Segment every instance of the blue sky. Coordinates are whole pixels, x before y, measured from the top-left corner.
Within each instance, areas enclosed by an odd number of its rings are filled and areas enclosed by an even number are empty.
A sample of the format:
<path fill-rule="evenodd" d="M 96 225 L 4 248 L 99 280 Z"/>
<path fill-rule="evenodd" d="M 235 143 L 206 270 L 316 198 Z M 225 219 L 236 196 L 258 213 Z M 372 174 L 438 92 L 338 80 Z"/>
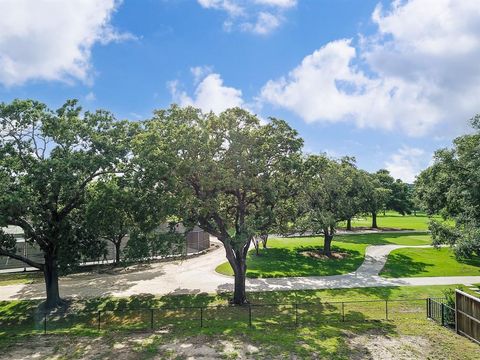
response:
<path fill-rule="evenodd" d="M 480 108 L 480 5 L 478 0 L 421 0 L 401 1 L 339 0 L 123 0 L 0 0 L 0 68 L 0 101 L 10 101 L 15 98 L 36 98 L 55 108 L 70 98 L 78 98 L 86 109 L 105 108 L 114 112 L 117 117 L 135 120 L 149 117 L 153 109 L 169 106 L 172 102 L 218 112 L 230 106 L 243 106 L 265 119 L 270 116 L 286 119 L 304 138 L 306 152 L 325 152 L 335 157 L 346 155 L 355 156 L 360 167 L 371 171 L 386 167 L 397 177 L 409 181 L 430 162 L 434 150 L 448 145 L 455 136 L 468 131 L 468 121 Z"/>

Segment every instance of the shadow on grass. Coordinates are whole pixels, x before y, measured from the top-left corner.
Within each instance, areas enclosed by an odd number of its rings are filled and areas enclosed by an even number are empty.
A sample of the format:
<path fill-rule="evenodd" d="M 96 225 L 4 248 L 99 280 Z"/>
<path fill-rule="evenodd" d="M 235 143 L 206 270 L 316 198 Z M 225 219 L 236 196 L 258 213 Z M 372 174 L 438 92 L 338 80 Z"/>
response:
<path fill-rule="evenodd" d="M 331 258 L 315 258 L 304 255 L 300 252 L 309 251 L 321 252 L 322 248 L 309 246 L 301 246 L 294 249 L 284 248 L 275 248 L 261 249 L 259 257 L 251 252 L 247 261 L 247 277 L 252 278 L 282 277 L 299 276 L 320 276 L 344 274 L 355 270 L 360 266 L 363 261 L 363 254 L 359 251 L 333 246 L 331 251 L 345 253 L 348 255 L 341 259 Z"/>
<path fill-rule="evenodd" d="M 318 318 L 313 322 L 300 322 L 298 328 L 293 321 L 289 323 L 278 323 L 276 327 L 269 323 L 254 321 L 250 328 L 244 318 L 238 318 L 239 322 L 232 318 L 225 324 L 212 321 L 202 328 L 198 322 L 187 328 L 171 328 L 161 333 L 162 343 L 173 343 L 214 344 L 224 340 L 230 342 L 250 344 L 260 349 L 258 358 L 284 358 L 292 356 L 296 358 L 350 358 L 350 339 L 357 334 L 365 334 L 374 333 L 381 336 L 394 336 L 399 333 L 397 327 L 394 323 L 363 320 L 355 322 L 348 321 L 327 323 L 325 318 Z M 125 328 L 113 333 L 89 331 L 77 328 L 66 332 L 68 336 L 67 342 L 76 342 L 76 336 L 92 335 L 92 343 L 102 346 L 102 342 L 109 342 L 113 336 L 116 342 L 125 344 L 135 329 Z M 5 355 L 12 348 L 6 348 L 15 341 L 18 347 L 28 344 L 43 344 L 43 339 L 61 346 L 68 346 L 60 341 L 66 338 L 48 336 L 47 338 L 28 335 L 23 337 L 15 336 L 9 331 L 1 332 L 0 347 Z M 356 345 L 355 350 L 363 356 L 369 357 L 369 350 L 360 345 Z M 144 332 L 146 339 L 152 337 L 152 332 Z M 142 332 L 137 332 L 135 336 L 142 339 Z M 282 316 L 281 321 L 286 320 Z"/>
<path fill-rule="evenodd" d="M 370 300 L 389 299 L 395 287 L 379 288 L 336 289 L 316 291 L 297 291 L 253 293 L 247 294 L 252 305 L 240 307 L 225 306 L 231 293 L 217 295 L 197 294 L 168 296 L 161 298 L 156 298 L 151 295 L 134 296 L 129 298 L 107 298 L 71 301 L 68 311 L 48 315 L 47 332 L 61 332 L 75 334 L 83 332 L 95 332 L 99 327 L 103 331 L 143 330 L 167 328 L 171 330 L 180 329 L 195 329 L 199 332 L 202 325 L 210 331 L 220 333 L 249 329 L 250 318 L 254 328 L 264 328 L 270 330 L 284 328 L 295 329 L 296 325 L 316 330 L 323 327 L 333 330 L 338 329 L 352 331 L 391 325 L 375 321 L 384 319 L 384 303 L 380 301 L 360 302 L 355 303 L 351 300 Z M 0 315 L 0 322 L 3 328 L 10 334 L 43 332 L 43 319 L 28 318 L 25 314 L 37 308 L 38 302 L 17 301 L 9 303 L 0 303 L 1 314 L 10 314 L 17 321 L 9 321 Z M 422 302 L 420 311 L 415 310 L 422 318 L 424 307 Z M 220 304 L 224 306 L 205 308 L 209 305 Z M 340 301 L 345 301 L 344 307 Z M 198 307 L 203 307 L 202 313 Z"/>
<path fill-rule="evenodd" d="M 460 263 L 473 266 L 480 267 L 480 257 L 474 257 L 469 259 L 467 258 L 459 257 L 455 257 L 456 260 Z"/>
<path fill-rule="evenodd" d="M 434 264 L 426 263 L 414 260 L 409 256 L 403 254 L 397 253 L 392 253 L 388 256 L 388 260 L 385 266 L 382 270 L 380 276 L 397 278 L 404 277 L 409 277 L 425 272 L 428 267 L 434 266 Z"/>

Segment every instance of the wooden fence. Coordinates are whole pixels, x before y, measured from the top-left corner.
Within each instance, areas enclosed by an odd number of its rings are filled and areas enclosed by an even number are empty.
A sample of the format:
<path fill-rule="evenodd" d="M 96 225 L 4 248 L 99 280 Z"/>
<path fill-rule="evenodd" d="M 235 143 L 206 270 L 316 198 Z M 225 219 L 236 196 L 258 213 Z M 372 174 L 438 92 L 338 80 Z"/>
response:
<path fill-rule="evenodd" d="M 480 299 L 456 289 L 456 322 L 456 332 L 480 344 Z"/>

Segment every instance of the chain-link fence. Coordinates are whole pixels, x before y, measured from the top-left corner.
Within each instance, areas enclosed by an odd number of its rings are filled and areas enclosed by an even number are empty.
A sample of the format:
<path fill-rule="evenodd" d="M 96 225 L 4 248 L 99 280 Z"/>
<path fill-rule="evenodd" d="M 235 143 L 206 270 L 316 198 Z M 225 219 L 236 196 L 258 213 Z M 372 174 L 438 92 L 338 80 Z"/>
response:
<path fill-rule="evenodd" d="M 210 246 L 210 235 L 202 230 L 195 230 L 187 233 L 183 240 L 178 244 L 169 245 L 168 249 L 161 248 L 153 249 L 147 259 L 155 259 L 167 257 L 189 255 L 195 254 L 208 249 Z M 26 243 L 22 238 L 18 238 L 16 245 L 16 253 L 36 262 L 43 263 L 44 259 L 43 253 L 37 245 Z M 105 241 L 106 249 L 106 255 L 98 258 L 83 258 L 82 263 L 87 265 L 98 264 L 104 264 L 112 262 L 115 258 L 116 254 L 115 246 L 110 241 Z M 29 267 L 21 261 L 4 256 L 0 256 L 0 271 L 4 270 L 15 271 L 25 271 Z M 128 242 L 128 238 L 123 241 L 120 251 L 123 252 Z"/>
<path fill-rule="evenodd" d="M 220 327 L 224 328 L 241 327 L 265 327 L 276 326 L 291 327 L 340 322 L 359 322 L 370 321 L 403 320 L 425 318 L 425 309 L 427 305 L 427 299 L 404 299 L 396 300 L 336 301 L 337 302 L 252 304 L 240 306 L 212 306 L 208 305 L 202 306 L 150 308 L 115 310 L 105 310 L 90 312 L 55 314 L 40 313 L 30 314 L 0 315 L 0 326 L 12 329 L 18 328 L 35 330 L 46 333 L 60 330 L 65 331 L 73 327 L 94 330 L 156 330 L 164 328 L 171 328 Z"/>

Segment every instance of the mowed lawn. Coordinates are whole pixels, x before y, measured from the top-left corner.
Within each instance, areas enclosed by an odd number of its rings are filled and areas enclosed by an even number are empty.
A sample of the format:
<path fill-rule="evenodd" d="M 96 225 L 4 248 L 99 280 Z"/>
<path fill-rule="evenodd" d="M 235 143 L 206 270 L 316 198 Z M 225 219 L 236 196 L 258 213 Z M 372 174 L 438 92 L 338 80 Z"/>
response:
<path fill-rule="evenodd" d="M 406 215 L 404 216 L 396 212 L 390 211 L 384 214 L 380 212 L 377 216 L 377 225 L 381 228 L 403 229 L 424 231 L 428 231 L 428 225 L 430 218 L 426 214 L 422 213 L 417 213 L 417 215 Z M 363 216 L 352 219 L 352 227 L 369 228 L 372 224 L 372 220 L 371 216 Z M 442 218 L 435 216 L 436 221 Z M 345 224 L 342 225 L 345 227 Z"/>
<path fill-rule="evenodd" d="M 344 289 L 330 289 L 315 291 L 257 292 L 247 294 L 252 304 L 251 328 L 249 324 L 248 307 L 227 307 L 231 294 L 199 294 L 156 297 L 145 295 L 126 298 L 73 299 L 66 313 L 52 316 L 48 325 L 48 335 L 42 335 L 42 316 L 31 323 L 25 315 L 36 312 L 39 301 L 22 301 L 0 302 L 0 353 L 6 358 L 100 358 L 108 359 L 123 358 L 187 358 L 198 347 L 198 357 L 209 346 L 214 348 L 212 358 L 219 354 L 219 358 L 231 359 L 240 358 L 302 358 L 351 359 L 392 357 L 401 349 L 404 358 L 459 359 L 479 359 L 480 350 L 479 346 L 425 318 L 425 297 L 441 297 L 444 290 L 455 286 L 421 286 Z M 295 308 L 284 305 L 277 307 L 271 305 L 277 303 L 287 304 L 294 302 L 300 304 L 310 303 L 317 304 L 310 308 L 299 306 L 297 327 L 295 323 Z M 370 303 L 345 303 L 345 323 L 340 316 L 342 306 L 328 302 L 376 300 Z M 158 309 L 154 332 L 150 328 L 150 310 L 143 313 L 138 309 Z M 384 307 L 387 300 L 398 300 L 389 302 L 389 321 L 383 321 L 385 314 Z M 113 313 L 102 312 L 102 330 L 97 329 L 98 310 Z M 173 311 L 171 307 L 195 306 L 194 310 Z M 203 307 L 203 326 L 201 328 L 199 307 Z M 222 308 L 214 307 L 207 310 L 205 306 L 226 305 Z"/>
<path fill-rule="evenodd" d="M 316 258 L 303 254 L 310 251 L 319 252 L 323 244 L 323 237 L 303 237 L 268 239 L 268 249 L 260 249 L 260 255 L 256 255 L 254 250 L 250 251 L 247 258 L 247 277 L 254 278 L 303 276 L 320 276 L 344 274 L 355 271 L 362 263 L 364 259 L 366 246 L 371 245 L 398 244 L 403 245 L 427 245 L 431 243 L 430 236 L 424 233 L 414 233 L 410 234 L 400 233 L 377 233 L 379 234 L 336 235 L 332 244 L 332 251 L 343 254 L 343 258 L 334 259 L 324 258 Z M 233 275 L 233 271 L 227 261 L 218 266 L 216 271 L 226 275 Z"/>
<path fill-rule="evenodd" d="M 0 286 L 19 284 L 28 284 L 39 281 L 43 281 L 43 273 L 39 272 L 24 272 L 20 273 L 12 273 L 0 274 Z"/>
<path fill-rule="evenodd" d="M 480 276 L 480 259 L 476 258 L 467 260 L 457 260 L 451 248 L 441 247 L 443 248 L 407 248 L 394 250 L 389 254 L 386 265 L 381 272 L 381 276 L 398 278 L 399 277 L 427 277 L 450 276 Z"/>

